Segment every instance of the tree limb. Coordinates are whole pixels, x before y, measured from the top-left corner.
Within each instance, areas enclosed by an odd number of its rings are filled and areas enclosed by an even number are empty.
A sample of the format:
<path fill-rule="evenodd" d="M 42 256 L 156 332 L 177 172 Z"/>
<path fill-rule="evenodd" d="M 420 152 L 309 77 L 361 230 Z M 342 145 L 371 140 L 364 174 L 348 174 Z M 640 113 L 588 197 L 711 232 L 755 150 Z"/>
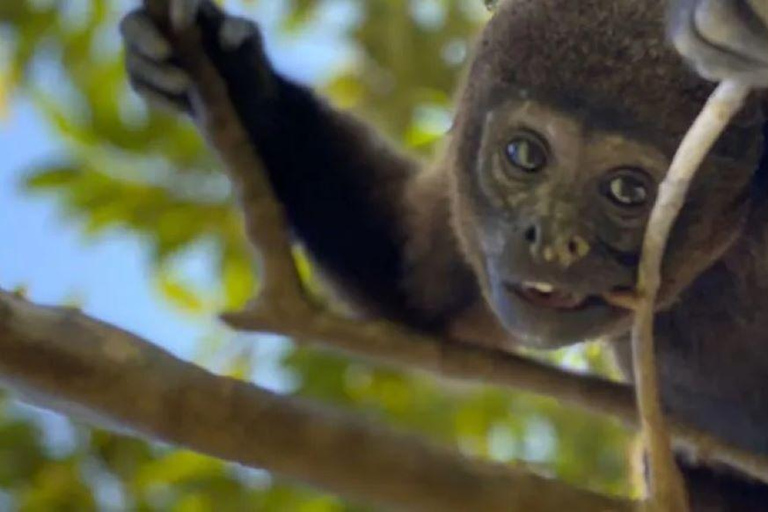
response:
<path fill-rule="evenodd" d="M 133 334 L 90 318 L 72 309 L 38 307 L 12 294 L 0 291 L 0 373 L 3 385 L 59 411 L 127 429 L 148 438 L 186 447 L 219 458 L 268 470 L 315 485 L 351 499 L 378 504 L 392 510 L 422 512 L 465 512 L 477 509 L 486 512 L 600 512 L 628 512 L 635 509 L 632 502 L 600 496 L 506 466 L 471 460 L 412 436 L 368 424 L 358 418 L 290 397 L 282 397 L 252 385 L 212 373 L 179 359 Z"/>
<path fill-rule="evenodd" d="M 343 352 L 361 358 L 399 368 L 409 368 L 428 372 L 450 378 L 480 384 L 488 384 L 540 394 L 593 413 L 619 419 L 627 428 L 640 429 L 640 422 L 633 388 L 627 385 L 609 381 L 602 378 L 563 370 L 522 356 L 485 347 L 420 335 L 386 323 L 360 322 L 343 318 L 327 312 L 315 312 L 307 316 L 298 316 L 289 310 L 281 311 L 259 307 L 236 314 L 224 315 L 225 320 L 239 330 L 282 334 L 300 343 Z M 740 449 L 704 432 L 671 418 L 668 426 L 677 445 L 695 453 L 700 460 L 722 463 L 737 469 L 758 480 L 768 483 L 768 458 Z"/>

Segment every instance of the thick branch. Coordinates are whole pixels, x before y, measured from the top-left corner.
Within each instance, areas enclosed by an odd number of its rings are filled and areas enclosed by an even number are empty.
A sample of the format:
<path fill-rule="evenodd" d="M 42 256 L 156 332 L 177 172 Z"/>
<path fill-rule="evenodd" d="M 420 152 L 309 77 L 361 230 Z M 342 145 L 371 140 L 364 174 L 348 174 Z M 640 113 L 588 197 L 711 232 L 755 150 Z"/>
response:
<path fill-rule="evenodd" d="M 373 502 L 395 510 L 441 512 L 494 511 L 558 512 L 633 511 L 633 503 L 604 497 L 505 466 L 469 460 L 457 454 L 432 445 L 416 437 L 374 427 L 353 416 L 331 411 L 300 400 L 276 395 L 249 384 L 213 374 L 177 358 L 142 339 L 110 325 L 89 318 L 73 310 L 35 306 L 11 294 L 0 291 L 0 375 L 5 386 L 70 414 L 74 413 L 134 431 L 154 440 L 160 440 L 249 466 L 267 469 L 294 479 L 298 479 L 352 499 Z"/>
<path fill-rule="evenodd" d="M 266 307 L 266 303 L 259 301 L 258 306 L 242 313 L 225 315 L 225 319 L 237 329 L 282 334 L 300 343 L 317 345 L 399 368 L 407 367 L 465 381 L 495 385 L 541 394 L 594 413 L 614 417 L 630 428 L 640 428 L 640 423 L 632 387 L 593 376 L 579 374 L 563 370 L 517 355 L 476 345 L 471 345 L 415 334 L 385 323 L 356 322 L 324 312 L 314 312 L 306 316 L 298 316 L 290 311 Z M 672 419 L 669 428 L 677 444 L 697 453 L 700 459 L 722 462 L 768 484 L 768 458 L 729 445 L 715 437 Z"/>

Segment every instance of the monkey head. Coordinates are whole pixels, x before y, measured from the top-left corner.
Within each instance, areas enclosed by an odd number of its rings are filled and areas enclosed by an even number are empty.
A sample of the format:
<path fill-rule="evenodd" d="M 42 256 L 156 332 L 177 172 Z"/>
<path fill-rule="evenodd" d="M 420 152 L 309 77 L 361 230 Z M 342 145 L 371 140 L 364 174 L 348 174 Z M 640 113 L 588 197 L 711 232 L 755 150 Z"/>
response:
<path fill-rule="evenodd" d="M 714 87 L 689 70 L 665 39 L 663 2 L 636 2 L 632 0 L 503 0 L 484 31 L 466 81 L 450 147 L 453 220 L 466 257 L 474 269 L 487 302 L 514 337 L 535 347 L 550 348 L 624 331 L 629 327 L 630 313 L 606 300 L 612 293 L 634 289 L 644 235 L 650 211 L 677 146 Z M 760 119 L 744 115 L 729 130 L 706 161 L 676 225 L 666 253 L 663 272 L 662 303 L 668 305 L 702 272 L 715 263 L 737 238 L 750 207 L 752 178 L 761 152 Z"/>

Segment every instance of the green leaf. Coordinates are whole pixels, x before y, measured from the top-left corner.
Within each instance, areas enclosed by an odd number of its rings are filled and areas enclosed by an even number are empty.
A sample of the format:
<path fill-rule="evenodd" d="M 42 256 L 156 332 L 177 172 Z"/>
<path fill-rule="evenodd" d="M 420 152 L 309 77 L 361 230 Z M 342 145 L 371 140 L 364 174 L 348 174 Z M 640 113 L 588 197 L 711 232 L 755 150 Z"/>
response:
<path fill-rule="evenodd" d="M 33 172 L 25 181 L 26 188 L 30 190 L 41 190 L 62 188 L 74 184 L 81 176 L 81 171 L 76 166 L 65 164 L 53 165 L 42 170 Z"/>
<path fill-rule="evenodd" d="M 223 464 L 215 459 L 190 452 L 180 450 L 172 452 L 145 465 L 136 475 L 135 484 L 138 489 L 146 489 L 157 486 L 165 486 L 177 484 L 206 477 L 219 475 L 222 469 Z"/>
<path fill-rule="evenodd" d="M 221 257 L 220 270 L 224 299 L 223 309 L 229 311 L 236 310 L 243 307 L 254 296 L 256 287 L 256 276 L 254 270 L 254 263 L 251 258 L 251 253 L 240 246 L 239 248 L 228 248 Z"/>
<path fill-rule="evenodd" d="M 206 304 L 200 295 L 187 286 L 178 278 L 172 275 L 167 271 L 161 271 L 157 277 L 156 284 L 158 289 L 169 302 L 186 313 L 193 314 L 201 314 L 206 308 Z"/>

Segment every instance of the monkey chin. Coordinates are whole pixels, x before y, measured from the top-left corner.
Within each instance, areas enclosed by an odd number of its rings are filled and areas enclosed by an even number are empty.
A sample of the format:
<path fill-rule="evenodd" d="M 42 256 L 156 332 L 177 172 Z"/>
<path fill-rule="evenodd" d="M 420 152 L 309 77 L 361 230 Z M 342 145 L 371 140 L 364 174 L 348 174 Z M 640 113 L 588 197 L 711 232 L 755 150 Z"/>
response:
<path fill-rule="evenodd" d="M 518 339 L 523 346 L 535 349 L 550 350 L 625 332 L 630 328 L 632 315 L 631 311 L 614 303 L 610 303 L 603 296 L 593 295 L 580 295 L 561 290 L 542 292 L 524 283 L 517 284 L 500 281 L 489 284 L 488 298 L 491 307 L 505 328 Z"/>

